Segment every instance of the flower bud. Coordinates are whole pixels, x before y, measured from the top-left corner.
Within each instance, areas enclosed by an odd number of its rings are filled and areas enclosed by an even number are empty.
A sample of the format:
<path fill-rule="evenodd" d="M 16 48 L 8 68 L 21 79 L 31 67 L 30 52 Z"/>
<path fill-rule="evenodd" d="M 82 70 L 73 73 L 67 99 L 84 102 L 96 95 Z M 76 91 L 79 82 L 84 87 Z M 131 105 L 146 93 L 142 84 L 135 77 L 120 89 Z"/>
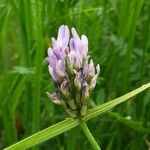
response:
<path fill-rule="evenodd" d="M 98 76 L 100 72 L 100 68 L 98 64 L 96 67 L 96 72 L 97 70 L 96 75 L 95 74 L 91 81 L 90 85 L 90 89 L 91 91 L 95 88 L 96 84 L 96 81 Z"/>
<path fill-rule="evenodd" d="M 75 79 L 74 80 L 74 84 L 76 88 L 77 91 L 79 92 L 81 89 L 81 81 L 79 73 L 76 73 Z"/>
<path fill-rule="evenodd" d="M 82 93 L 82 99 L 81 100 L 83 105 L 84 105 L 88 104 L 89 98 L 89 86 L 86 82 L 83 86 Z"/>
<path fill-rule="evenodd" d="M 56 65 L 56 71 L 58 75 L 60 78 L 65 76 L 65 65 L 63 61 L 62 60 L 58 60 L 57 64 Z"/>
<path fill-rule="evenodd" d="M 67 113 L 70 117 L 75 118 L 77 117 L 77 111 L 73 111 L 73 110 L 66 108 L 68 109 L 65 109 Z"/>
<path fill-rule="evenodd" d="M 74 74 L 73 66 L 72 65 L 69 59 L 69 57 L 66 57 L 66 70 L 68 74 L 68 76 L 73 76 Z"/>
<path fill-rule="evenodd" d="M 67 102 L 72 110 L 76 110 L 77 108 L 77 107 L 74 100 L 68 100 Z"/>
<path fill-rule="evenodd" d="M 93 77 L 95 74 L 95 69 L 94 64 L 92 58 L 90 61 L 88 72 L 89 77 Z"/>
<path fill-rule="evenodd" d="M 56 93 L 51 94 L 48 92 L 46 92 L 47 95 L 52 102 L 58 105 L 60 105 L 61 104 L 58 97 Z"/>
<path fill-rule="evenodd" d="M 68 81 L 66 80 L 65 79 L 61 85 L 61 89 L 60 87 L 62 93 L 65 95 L 63 96 L 70 97 L 70 94 L 68 88 Z"/>
<path fill-rule="evenodd" d="M 87 112 L 87 105 L 82 105 L 80 112 L 81 116 L 85 116 Z"/>
<path fill-rule="evenodd" d="M 79 55 L 73 51 L 71 51 L 68 55 L 70 62 L 74 69 L 78 70 L 81 66 L 81 59 Z"/>

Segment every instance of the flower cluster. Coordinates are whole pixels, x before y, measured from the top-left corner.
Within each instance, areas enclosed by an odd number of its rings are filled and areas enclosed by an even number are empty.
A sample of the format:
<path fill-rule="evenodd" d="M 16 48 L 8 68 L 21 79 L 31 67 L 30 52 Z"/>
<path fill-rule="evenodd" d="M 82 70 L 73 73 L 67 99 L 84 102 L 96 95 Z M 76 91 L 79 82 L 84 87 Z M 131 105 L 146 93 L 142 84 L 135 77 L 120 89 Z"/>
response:
<path fill-rule="evenodd" d="M 49 64 L 48 67 L 50 74 L 51 75 L 54 82 L 55 89 L 55 93 L 51 94 L 47 92 L 48 97 L 55 103 L 59 105 L 62 105 L 66 111 L 71 117 L 75 118 L 79 116 L 83 116 L 86 114 L 89 103 L 89 97 L 91 93 L 95 87 L 97 78 L 100 72 L 100 68 L 98 64 L 95 68 L 92 58 L 89 62 L 88 49 L 88 40 L 86 36 L 82 34 L 81 39 L 78 35 L 74 27 L 71 30 L 71 34 L 72 36 L 70 38 L 70 33 L 69 29 L 67 25 L 62 25 L 59 29 L 57 39 L 53 38 L 52 39 L 52 45 L 53 46 L 48 49 L 48 55 L 47 60 Z"/>

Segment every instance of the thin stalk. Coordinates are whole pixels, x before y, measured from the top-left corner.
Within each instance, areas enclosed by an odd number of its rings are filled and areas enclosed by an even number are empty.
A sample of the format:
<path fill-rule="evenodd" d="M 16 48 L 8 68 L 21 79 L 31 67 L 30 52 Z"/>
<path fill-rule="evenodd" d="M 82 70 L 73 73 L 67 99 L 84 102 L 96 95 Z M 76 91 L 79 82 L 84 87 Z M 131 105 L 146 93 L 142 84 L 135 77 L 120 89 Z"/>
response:
<path fill-rule="evenodd" d="M 101 150 L 100 146 L 98 145 L 92 134 L 88 128 L 85 121 L 81 119 L 79 119 L 79 122 L 81 127 L 87 138 L 91 144 L 91 146 L 92 146 L 94 150 Z"/>

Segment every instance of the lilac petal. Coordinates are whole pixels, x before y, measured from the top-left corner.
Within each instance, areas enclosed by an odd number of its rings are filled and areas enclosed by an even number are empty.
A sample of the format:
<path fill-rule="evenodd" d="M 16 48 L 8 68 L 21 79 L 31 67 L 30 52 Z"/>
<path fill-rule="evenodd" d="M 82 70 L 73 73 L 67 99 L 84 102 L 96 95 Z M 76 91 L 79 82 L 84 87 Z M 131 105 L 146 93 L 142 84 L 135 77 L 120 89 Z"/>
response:
<path fill-rule="evenodd" d="M 65 54 L 68 55 L 70 51 L 68 45 L 65 51 Z"/>
<path fill-rule="evenodd" d="M 86 36 L 84 35 L 82 35 L 81 40 L 77 33 L 75 29 L 73 28 L 72 27 L 71 32 L 72 30 L 73 40 L 70 41 L 70 49 L 73 50 L 80 55 L 81 55 L 82 59 L 84 56 L 85 58 L 88 52 L 88 40 Z"/>
<path fill-rule="evenodd" d="M 76 46 L 75 48 L 74 38 L 71 38 L 69 44 L 70 49 L 71 51 L 75 51 Z"/>
<path fill-rule="evenodd" d="M 61 25 L 59 28 L 58 33 L 57 40 L 62 40 L 65 34 L 65 25 Z"/>
<path fill-rule="evenodd" d="M 88 62 L 84 62 L 83 70 L 83 74 L 86 75 L 88 74 L 89 67 Z"/>
<path fill-rule="evenodd" d="M 55 54 L 54 54 L 52 49 L 50 48 L 48 48 L 48 58 L 47 59 L 52 68 L 55 68 L 56 64 L 56 63 L 58 60 Z"/>
<path fill-rule="evenodd" d="M 80 39 L 75 29 L 76 28 L 73 28 L 71 29 L 72 35 L 75 39 L 81 40 Z"/>
<path fill-rule="evenodd" d="M 84 35 L 82 35 L 81 38 L 81 40 L 84 46 L 85 45 L 87 48 L 88 46 L 88 40 L 86 36 Z"/>
<path fill-rule="evenodd" d="M 52 52 L 52 48 L 48 48 L 47 52 L 49 57 L 50 57 Z"/>
<path fill-rule="evenodd" d="M 88 51 L 88 40 L 86 36 L 84 35 L 81 36 L 82 47 L 82 51 L 81 52 L 84 57 L 87 55 Z"/>
<path fill-rule="evenodd" d="M 61 49 L 53 49 L 53 52 L 56 56 L 58 60 L 60 60 L 58 59 L 64 60 L 66 56 L 65 52 L 61 51 L 59 50 Z"/>
<path fill-rule="evenodd" d="M 59 77 L 64 77 L 65 75 L 65 65 L 63 61 L 61 60 L 59 60 L 56 65 L 56 71 Z"/>
<path fill-rule="evenodd" d="M 56 45 L 56 40 L 53 36 L 52 41 L 52 47 L 55 47 Z"/>
<path fill-rule="evenodd" d="M 76 68 L 80 68 L 81 66 L 81 59 L 79 55 L 73 51 L 69 51 L 71 52 L 68 54 L 70 61 L 73 67 L 74 66 Z"/>
<path fill-rule="evenodd" d="M 95 75 L 92 79 L 90 85 L 90 90 L 93 90 L 94 89 L 96 85 L 97 75 Z"/>
<path fill-rule="evenodd" d="M 94 64 L 92 59 L 91 58 L 90 63 L 88 68 L 88 72 L 89 76 L 93 77 L 95 74 L 95 69 Z"/>
<path fill-rule="evenodd" d="M 90 85 L 90 89 L 94 90 L 92 89 L 94 89 L 96 85 L 96 81 L 100 72 L 100 68 L 99 63 L 96 67 L 97 72 L 96 75 L 95 74 L 91 81 Z"/>
<path fill-rule="evenodd" d="M 69 35 L 70 37 L 69 30 L 68 26 L 64 25 L 62 25 L 59 29 L 58 34 L 56 48 L 60 48 L 64 51 L 67 47 L 69 40 Z"/>
<path fill-rule="evenodd" d="M 63 43 L 62 48 L 63 52 L 67 47 L 69 42 L 69 39 L 70 35 L 68 26 L 65 26 L 65 34 L 63 38 Z"/>
<path fill-rule="evenodd" d="M 72 38 L 70 40 L 69 47 L 70 45 L 70 50 L 75 52 L 79 54 L 77 55 L 80 55 L 80 50 L 81 44 L 80 46 L 80 41 L 76 40 L 78 39 Z"/>
<path fill-rule="evenodd" d="M 51 73 L 52 78 L 56 83 L 59 82 L 60 79 L 59 78 L 54 69 L 49 65 L 48 67 L 49 71 L 50 75 Z"/>

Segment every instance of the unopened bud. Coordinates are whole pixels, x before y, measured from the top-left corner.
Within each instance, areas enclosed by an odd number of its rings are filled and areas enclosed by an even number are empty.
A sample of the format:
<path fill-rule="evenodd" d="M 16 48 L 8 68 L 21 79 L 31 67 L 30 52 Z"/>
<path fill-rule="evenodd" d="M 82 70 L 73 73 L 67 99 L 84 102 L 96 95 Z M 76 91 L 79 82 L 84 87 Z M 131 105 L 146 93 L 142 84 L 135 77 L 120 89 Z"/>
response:
<path fill-rule="evenodd" d="M 60 89 L 61 89 L 62 94 L 66 97 L 70 98 L 71 97 L 70 93 L 68 89 L 68 81 L 66 79 L 61 85 Z"/>
<path fill-rule="evenodd" d="M 80 107 L 81 103 L 81 99 L 80 101 L 81 98 L 80 93 L 76 93 L 75 98 L 77 106 Z"/>
<path fill-rule="evenodd" d="M 78 92 L 81 90 L 81 80 L 79 74 L 80 73 L 76 73 L 76 78 L 75 76 L 74 82 L 76 89 Z"/>
<path fill-rule="evenodd" d="M 47 95 L 52 102 L 58 105 L 60 105 L 61 104 L 59 100 L 57 95 L 56 94 L 56 93 L 51 94 L 48 92 L 46 92 Z"/>
<path fill-rule="evenodd" d="M 80 112 L 81 116 L 85 116 L 87 112 L 87 105 L 82 105 Z"/>
<path fill-rule="evenodd" d="M 90 91 L 93 91 L 94 87 L 95 89 L 97 79 L 100 72 L 100 68 L 98 64 L 96 67 L 96 76 L 95 74 L 90 83 Z"/>
<path fill-rule="evenodd" d="M 82 93 L 82 99 L 81 100 L 83 105 L 88 103 L 89 99 L 89 86 L 86 82 L 83 86 Z"/>
<path fill-rule="evenodd" d="M 77 107 L 74 100 L 68 100 L 67 102 L 72 110 L 76 110 L 77 108 Z"/>
<path fill-rule="evenodd" d="M 77 111 L 74 111 L 70 109 L 67 108 L 65 109 L 67 113 L 70 117 L 75 118 L 77 117 Z"/>
<path fill-rule="evenodd" d="M 92 59 L 91 58 L 89 66 L 88 71 L 89 76 L 92 77 L 95 75 L 95 69 L 94 64 Z"/>
<path fill-rule="evenodd" d="M 74 74 L 73 68 L 72 63 L 71 65 L 68 55 L 66 58 L 66 70 L 69 76 L 73 76 Z"/>

